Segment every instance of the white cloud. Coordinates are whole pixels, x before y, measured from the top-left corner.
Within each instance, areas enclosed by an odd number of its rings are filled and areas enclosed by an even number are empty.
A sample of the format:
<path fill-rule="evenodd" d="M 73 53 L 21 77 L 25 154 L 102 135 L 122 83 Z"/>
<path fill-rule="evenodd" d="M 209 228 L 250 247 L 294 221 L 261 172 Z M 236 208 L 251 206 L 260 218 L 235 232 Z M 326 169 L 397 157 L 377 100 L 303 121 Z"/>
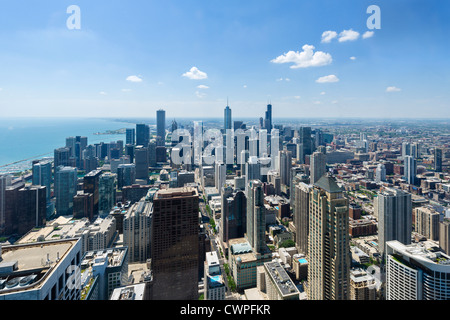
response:
<path fill-rule="evenodd" d="M 300 99 L 302 97 L 298 96 L 294 96 L 295 99 Z"/>
<path fill-rule="evenodd" d="M 391 86 L 386 88 L 386 92 L 397 92 L 401 91 L 401 89 L 394 86 Z"/>
<path fill-rule="evenodd" d="M 345 30 L 340 33 L 339 36 L 339 42 L 352 41 L 357 40 L 359 37 L 359 33 L 351 29 L 347 30 Z"/>
<path fill-rule="evenodd" d="M 201 71 L 196 67 L 192 67 L 190 70 L 182 75 L 183 76 L 193 80 L 199 80 L 208 78 L 206 73 Z"/>
<path fill-rule="evenodd" d="M 130 76 L 129 75 L 126 79 L 127 81 L 134 82 L 141 82 L 143 81 L 141 77 L 134 75 Z"/>
<path fill-rule="evenodd" d="M 247 85 L 243 85 L 243 88 L 247 88 Z"/>
<path fill-rule="evenodd" d="M 99 92 L 100 95 L 107 95 L 107 93 L 103 91 Z"/>
<path fill-rule="evenodd" d="M 198 98 L 204 98 L 206 95 L 207 94 L 197 91 L 195 93 Z"/>
<path fill-rule="evenodd" d="M 323 43 L 327 43 L 332 42 L 330 41 L 338 36 L 337 32 L 333 31 L 326 31 L 322 33 L 322 38 L 321 42 Z"/>
<path fill-rule="evenodd" d="M 197 87 L 197 88 L 202 89 L 209 89 L 209 86 L 204 85 L 200 85 L 198 86 Z"/>
<path fill-rule="evenodd" d="M 321 92 L 320 95 L 325 95 L 327 93 L 325 92 Z"/>
<path fill-rule="evenodd" d="M 356 60 L 356 57 L 352 56 L 351 58 L 350 56 L 350 60 Z"/>
<path fill-rule="evenodd" d="M 374 31 L 366 31 L 362 36 L 363 39 L 371 38 L 374 34 Z"/>
<path fill-rule="evenodd" d="M 276 79 L 276 81 L 283 81 L 283 80 L 287 82 L 291 81 L 290 80 L 290 78 L 278 78 L 280 79 Z"/>
<path fill-rule="evenodd" d="M 338 82 L 339 80 L 337 76 L 335 75 L 327 75 L 329 76 L 324 76 L 317 79 L 316 82 L 319 83 L 327 83 Z"/>
<path fill-rule="evenodd" d="M 271 61 L 273 63 L 294 63 L 290 68 L 294 69 L 301 68 L 315 67 L 328 65 L 332 62 L 332 58 L 330 54 L 320 51 L 314 52 L 315 47 L 307 44 L 302 47 L 303 51 L 299 52 L 290 51 L 284 54 L 279 56 Z"/>

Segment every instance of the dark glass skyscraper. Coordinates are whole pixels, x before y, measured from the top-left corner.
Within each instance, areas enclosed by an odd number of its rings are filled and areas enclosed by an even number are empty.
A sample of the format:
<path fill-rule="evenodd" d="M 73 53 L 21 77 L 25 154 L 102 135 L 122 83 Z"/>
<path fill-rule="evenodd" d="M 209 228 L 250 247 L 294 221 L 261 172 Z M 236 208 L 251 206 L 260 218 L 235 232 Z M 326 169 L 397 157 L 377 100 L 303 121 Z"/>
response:
<path fill-rule="evenodd" d="M 199 253 L 199 221 L 198 217 L 199 207 L 199 197 L 196 189 L 188 188 L 172 188 L 174 189 L 161 190 L 157 192 L 153 200 L 153 212 L 151 249 L 153 276 L 153 300 L 198 300 L 198 275 Z"/>
<path fill-rule="evenodd" d="M 150 129 L 148 125 L 144 124 L 136 124 L 136 145 L 138 145 L 147 146 L 150 140 Z"/>
<path fill-rule="evenodd" d="M 165 124 L 166 126 L 165 117 L 165 110 L 159 109 L 161 110 L 157 110 L 157 137 L 159 137 L 161 138 L 156 140 L 160 142 L 159 143 L 158 145 L 164 146 L 165 136 Z"/>
<path fill-rule="evenodd" d="M 230 129 L 232 129 L 232 112 L 230 107 L 229 106 L 225 106 L 227 107 L 224 110 L 224 128 L 225 130 Z"/>
<path fill-rule="evenodd" d="M 270 104 L 267 105 L 267 110 L 265 113 L 265 120 L 264 118 L 265 129 L 266 129 L 268 133 L 270 133 L 273 127 L 272 124 L 272 105 Z"/>
<path fill-rule="evenodd" d="M 136 134 L 136 130 L 133 128 L 127 128 L 126 131 L 126 144 L 129 144 L 134 145 L 136 142 L 135 136 Z"/>

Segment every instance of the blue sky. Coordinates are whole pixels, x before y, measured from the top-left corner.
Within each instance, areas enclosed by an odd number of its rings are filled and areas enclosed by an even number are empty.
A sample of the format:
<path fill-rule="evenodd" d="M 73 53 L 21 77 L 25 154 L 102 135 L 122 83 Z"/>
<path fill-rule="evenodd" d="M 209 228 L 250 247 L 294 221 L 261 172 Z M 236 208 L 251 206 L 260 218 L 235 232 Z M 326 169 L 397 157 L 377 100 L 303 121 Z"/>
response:
<path fill-rule="evenodd" d="M 449 5 L 447 1 L 429 0 L 416 1 L 412 0 L 372 1 L 357 0 L 271 1 L 219 1 L 213 0 L 165 1 L 47 1 L 0 1 L 0 106 L 2 116 L 69 116 L 154 117 L 158 108 L 165 108 L 168 119 L 184 117 L 222 117 L 227 98 L 235 118 L 263 116 L 267 100 L 272 101 L 274 117 L 450 117 L 449 98 Z M 381 30 L 368 30 L 366 21 L 371 16 L 366 11 L 369 5 L 378 5 L 381 11 Z M 65 11 L 72 4 L 80 7 L 81 30 L 68 30 L 66 20 L 71 16 Z M 321 41 L 325 31 L 335 31 L 335 37 L 328 42 Z M 362 38 L 367 31 L 375 31 L 370 38 Z M 348 41 L 340 41 L 341 36 L 349 35 Z M 296 63 L 287 61 L 297 61 L 302 67 L 292 68 Z M 303 51 L 312 54 L 305 57 Z"/>

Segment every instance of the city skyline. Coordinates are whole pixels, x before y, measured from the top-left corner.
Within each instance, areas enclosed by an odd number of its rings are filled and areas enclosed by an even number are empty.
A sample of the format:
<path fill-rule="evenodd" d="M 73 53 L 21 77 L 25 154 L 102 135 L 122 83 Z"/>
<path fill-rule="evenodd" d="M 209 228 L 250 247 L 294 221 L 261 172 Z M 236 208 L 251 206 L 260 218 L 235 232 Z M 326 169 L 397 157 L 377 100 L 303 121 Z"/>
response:
<path fill-rule="evenodd" d="M 0 96 L 4 106 L 3 117 L 24 116 L 74 116 L 85 114 L 90 117 L 153 117 L 158 108 L 166 110 L 168 117 L 221 117 L 228 100 L 235 118 L 263 116 L 265 107 L 270 101 L 276 111 L 272 117 L 320 117 L 443 118 L 450 117 L 447 105 L 449 80 L 445 73 L 450 65 L 445 55 L 449 46 L 446 40 L 448 4 L 434 1 L 398 1 L 391 3 L 317 1 L 313 3 L 295 2 L 229 2 L 225 4 L 200 2 L 186 4 L 179 1 L 134 3 L 114 3 L 77 1 L 80 12 L 80 29 L 70 30 L 67 25 L 72 13 L 66 11 L 72 3 L 18 5 L 14 3 L 7 4 L 1 14 L 0 35 L 4 47 L 1 53 Z M 380 7 L 380 29 L 368 29 L 368 20 L 372 15 L 366 11 L 371 4 Z"/>

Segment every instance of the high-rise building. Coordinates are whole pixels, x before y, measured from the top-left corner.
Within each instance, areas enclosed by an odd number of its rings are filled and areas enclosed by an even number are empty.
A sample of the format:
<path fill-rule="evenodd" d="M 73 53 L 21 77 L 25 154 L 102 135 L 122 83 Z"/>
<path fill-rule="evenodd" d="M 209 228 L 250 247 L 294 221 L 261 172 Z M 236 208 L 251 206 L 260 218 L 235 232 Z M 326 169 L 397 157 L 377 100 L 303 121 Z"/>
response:
<path fill-rule="evenodd" d="M 148 148 L 146 147 L 140 146 L 136 146 L 135 153 L 136 178 L 137 179 L 142 179 L 145 181 L 147 181 L 149 177 L 149 161 Z"/>
<path fill-rule="evenodd" d="M 295 190 L 291 191 L 295 193 L 295 202 L 293 220 L 294 218 L 295 232 L 295 240 L 298 251 L 306 255 L 308 254 L 308 245 L 309 223 L 309 204 L 310 194 L 313 187 L 303 182 L 298 183 L 300 184 L 295 185 Z"/>
<path fill-rule="evenodd" d="M 73 198 L 77 192 L 77 169 L 74 167 L 58 167 L 55 173 L 55 181 L 54 186 L 56 201 L 56 211 L 57 215 L 73 215 Z"/>
<path fill-rule="evenodd" d="M 144 124 L 136 124 L 136 145 L 138 145 L 147 146 L 150 140 L 150 129 L 148 125 Z"/>
<path fill-rule="evenodd" d="M 448 280 L 450 277 L 450 257 L 439 251 L 432 252 L 419 243 L 406 245 L 398 241 L 395 240 L 386 242 L 386 300 L 450 300 L 450 283 Z"/>
<path fill-rule="evenodd" d="M 303 157 L 305 157 L 312 154 L 312 142 L 311 131 L 311 127 L 300 127 L 299 132 L 300 144 L 302 144 L 303 148 Z"/>
<path fill-rule="evenodd" d="M 386 181 L 386 169 L 385 165 L 380 163 L 380 164 L 377 165 L 375 177 L 375 181 L 378 183 L 380 183 Z"/>
<path fill-rule="evenodd" d="M 437 172 L 442 172 L 442 148 L 435 148 L 434 153 L 434 170 Z"/>
<path fill-rule="evenodd" d="M 216 251 L 206 252 L 206 259 L 204 263 L 204 279 L 205 295 L 204 293 L 205 300 L 225 300 L 225 296 L 226 288 L 225 283 L 223 278 L 218 256 Z"/>
<path fill-rule="evenodd" d="M 247 200 L 244 192 L 240 190 L 235 191 L 229 186 L 227 185 L 223 187 L 221 197 L 221 225 L 219 229 L 219 236 L 223 246 L 225 247 L 225 252 L 227 249 L 227 243 L 229 239 L 236 238 L 243 238 L 246 231 L 246 216 Z"/>
<path fill-rule="evenodd" d="M 267 248 L 265 240 L 266 220 L 266 211 L 264 203 L 264 194 L 262 182 L 258 180 L 251 180 L 248 184 L 247 209 L 247 214 L 246 221 L 247 225 L 246 230 L 246 238 L 255 253 L 260 253 L 265 252 Z"/>
<path fill-rule="evenodd" d="M 286 150 L 281 150 L 283 151 L 279 151 L 278 162 L 279 160 L 279 171 L 281 179 L 281 184 L 285 186 L 290 186 L 291 179 L 290 174 L 291 176 L 292 160 L 292 154 L 291 152 Z"/>
<path fill-rule="evenodd" d="M 382 256 L 384 255 L 386 245 L 386 241 L 397 240 L 406 245 L 411 244 L 412 218 L 412 205 L 411 194 L 395 188 L 384 188 L 379 192 L 377 197 L 374 200 L 374 213 L 378 220 L 378 248 Z"/>
<path fill-rule="evenodd" d="M 103 216 L 108 215 L 111 210 L 114 206 L 116 202 L 116 194 L 115 185 L 116 175 L 108 172 L 104 172 L 99 179 L 99 214 Z"/>
<path fill-rule="evenodd" d="M 263 266 L 264 266 L 264 275 L 265 273 L 264 281 L 268 298 L 270 300 L 299 300 L 300 293 L 293 281 L 292 281 L 282 265 L 277 261 L 272 261 L 270 262 L 265 262 Z"/>
<path fill-rule="evenodd" d="M 411 156 L 411 144 L 408 142 L 403 142 L 402 145 L 402 156 L 403 158 L 407 156 Z"/>
<path fill-rule="evenodd" d="M 215 165 L 215 188 L 219 191 L 219 195 L 222 191 L 222 187 L 225 185 L 226 179 L 226 166 L 224 163 L 220 162 L 216 162 Z"/>
<path fill-rule="evenodd" d="M 264 126 L 267 131 L 267 132 L 271 132 L 272 128 L 273 128 L 272 123 L 272 105 L 270 104 L 267 105 L 267 111 L 265 112 L 264 125 L 266 126 Z"/>
<path fill-rule="evenodd" d="M 86 193 L 82 191 L 78 191 L 76 195 L 74 196 L 73 201 L 73 215 L 74 219 L 77 219 L 88 218 L 90 222 L 93 222 L 94 218 L 94 197 L 92 193 Z"/>
<path fill-rule="evenodd" d="M 416 160 L 414 157 L 410 156 L 405 156 L 404 159 L 404 168 L 405 180 L 406 180 L 408 184 L 415 184 L 417 169 L 417 165 Z"/>
<path fill-rule="evenodd" d="M 136 142 L 136 132 L 135 128 L 126 128 L 126 144 L 134 145 Z"/>
<path fill-rule="evenodd" d="M 449 255 L 450 253 L 450 221 L 448 218 L 444 218 L 439 224 L 439 246 L 445 253 Z"/>
<path fill-rule="evenodd" d="M 415 230 L 417 233 L 431 240 L 435 241 L 439 241 L 439 228 L 440 214 L 434 208 L 430 206 L 431 207 L 418 207 L 413 209 Z"/>
<path fill-rule="evenodd" d="M 1 176 L 0 174 L 0 235 L 1 235 L 5 234 L 6 226 L 6 187 L 7 187 L 12 184 L 11 183 L 11 176 L 6 174 L 2 174 Z"/>
<path fill-rule="evenodd" d="M 17 232 L 20 236 L 25 234 L 35 227 L 40 227 L 45 225 L 46 221 L 46 186 L 26 186 L 18 191 L 18 202 L 17 211 L 15 215 L 15 222 L 17 225 Z"/>
<path fill-rule="evenodd" d="M 320 152 L 315 152 L 311 155 L 310 160 L 310 183 L 313 184 L 317 182 L 326 172 L 326 156 L 324 153 Z"/>
<path fill-rule="evenodd" d="M 152 267 L 154 279 L 153 290 L 153 299 L 158 300 L 198 300 L 199 244 L 199 197 L 195 188 L 173 188 L 173 189 L 161 190 L 156 193 L 153 199 L 153 214 L 151 244 Z"/>
<path fill-rule="evenodd" d="M 48 202 L 50 199 L 51 194 L 52 174 L 52 165 L 51 161 L 40 161 L 38 162 L 33 164 L 32 169 L 32 184 L 35 185 L 45 186 L 47 188 L 46 190 L 47 194 L 46 197 Z"/>
<path fill-rule="evenodd" d="M 61 166 L 65 167 L 70 165 L 70 161 L 71 153 L 69 148 L 65 147 L 61 148 L 58 148 L 54 150 L 54 168 L 56 173 L 57 168 Z"/>
<path fill-rule="evenodd" d="M 77 271 L 76 267 L 81 263 L 81 239 L 70 238 L 72 239 L 45 241 L 36 243 L 5 246 L 1 248 L 2 263 L 2 284 L 0 287 L 0 300 L 80 300 L 81 296 L 81 291 L 80 287 L 81 279 L 81 273 Z"/>
<path fill-rule="evenodd" d="M 232 129 L 232 112 L 231 108 L 227 105 L 225 109 L 224 110 L 224 126 L 225 134 L 227 129 Z"/>
<path fill-rule="evenodd" d="M 125 186 L 129 186 L 135 183 L 136 181 L 136 168 L 135 164 L 120 164 L 117 169 L 117 186 L 120 191 Z"/>
<path fill-rule="evenodd" d="M 98 215 L 99 209 L 99 180 L 102 173 L 102 171 L 100 170 L 93 170 L 84 176 L 83 183 L 83 189 L 84 193 L 91 193 L 93 196 L 93 211 L 94 215 Z"/>
<path fill-rule="evenodd" d="M 347 300 L 349 296 L 349 282 L 350 258 L 348 200 L 343 195 L 342 189 L 338 186 L 334 178 L 328 175 L 323 175 L 314 185 L 310 195 L 309 205 L 310 205 L 308 246 L 309 263 L 308 268 L 308 300 Z"/>
<path fill-rule="evenodd" d="M 159 109 L 161 110 L 157 110 L 157 120 L 156 118 L 157 125 L 157 137 L 161 138 L 158 140 L 157 138 L 157 141 L 161 141 L 158 144 L 158 146 L 164 146 L 165 144 L 165 135 L 166 121 L 165 119 L 166 115 L 165 110 Z"/>
<path fill-rule="evenodd" d="M 375 279 L 373 275 L 361 269 L 357 269 L 355 270 L 351 270 L 350 275 L 350 293 L 349 300 L 376 300 L 376 286 Z"/>
<path fill-rule="evenodd" d="M 123 244 L 128 247 L 129 254 L 128 254 L 130 262 L 139 262 L 143 263 L 149 259 L 151 255 L 150 251 L 151 241 L 151 228 L 153 204 L 152 203 L 152 194 L 154 194 L 155 190 L 150 190 L 147 196 L 134 204 L 128 209 L 123 219 Z"/>

